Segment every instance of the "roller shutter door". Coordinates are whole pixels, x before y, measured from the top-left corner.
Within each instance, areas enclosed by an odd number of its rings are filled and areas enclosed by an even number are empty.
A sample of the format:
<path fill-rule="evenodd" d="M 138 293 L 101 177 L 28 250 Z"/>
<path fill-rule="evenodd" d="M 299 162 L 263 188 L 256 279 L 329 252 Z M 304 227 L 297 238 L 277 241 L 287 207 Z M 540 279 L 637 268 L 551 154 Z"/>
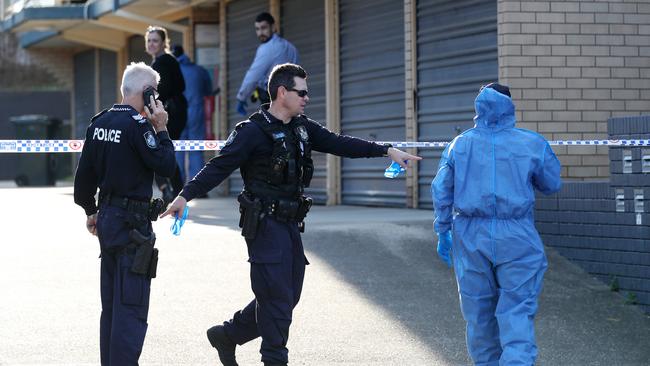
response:
<path fill-rule="evenodd" d="M 493 0 L 486 1 L 466 0 L 419 0 L 417 6 L 417 61 L 418 75 L 417 112 L 419 141 L 449 141 L 461 132 L 473 126 L 474 106 L 473 102 L 481 85 L 498 79 L 497 36 L 497 2 Z M 419 163 L 419 207 L 430 208 L 432 204 L 430 185 L 437 168 L 442 149 L 423 149 L 418 152 L 425 159 Z"/>
<path fill-rule="evenodd" d="M 228 93 L 227 97 L 228 119 L 228 132 L 232 131 L 238 122 L 242 121 L 244 118 L 236 112 L 236 96 L 244 76 L 254 58 L 259 42 L 255 34 L 254 23 L 255 17 L 260 13 L 268 10 L 268 1 L 258 0 L 238 0 L 228 3 L 227 8 L 227 85 Z M 242 190 L 243 183 L 238 169 L 231 176 L 229 190 L 230 195 L 236 195 Z M 258 105 L 252 105 L 249 99 L 247 111 L 251 114 Z"/>
<path fill-rule="evenodd" d="M 325 60 L 324 4 L 323 0 L 284 0 L 282 4 L 281 12 L 282 16 L 282 36 L 295 45 L 299 53 L 299 61 L 308 73 L 309 102 L 304 113 L 310 118 L 326 126 Z M 326 184 L 326 154 L 314 152 L 312 156 L 315 166 L 314 176 L 306 193 L 318 203 L 325 203 L 327 199 Z"/>
<path fill-rule="evenodd" d="M 108 50 L 99 50 L 100 62 L 99 66 L 100 90 L 100 109 L 107 108 L 117 102 L 117 94 L 116 96 L 117 88 L 117 63 L 116 53 Z"/>
<path fill-rule="evenodd" d="M 96 51 L 92 49 L 74 55 L 74 99 L 75 103 L 74 108 L 76 128 L 74 134 L 78 138 L 84 139 L 87 127 L 90 123 L 90 119 L 99 111 L 95 103 L 95 61 Z"/>
<path fill-rule="evenodd" d="M 340 80 L 341 102 L 341 133 L 366 139 L 382 141 L 403 141 L 405 136 L 404 113 L 404 23 L 403 2 L 391 0 L 372 1 L 352 0 L 341 0 L 339 8 L 340 12 Z M 342 188 L 342 202 L 345 204 L 405 206 L 405 182 L 403 178 L 387 179 L 383 177 L 383 171 L 389 163 L 389 159 L 362 159 L 343 159 L 341 164 Z"/>

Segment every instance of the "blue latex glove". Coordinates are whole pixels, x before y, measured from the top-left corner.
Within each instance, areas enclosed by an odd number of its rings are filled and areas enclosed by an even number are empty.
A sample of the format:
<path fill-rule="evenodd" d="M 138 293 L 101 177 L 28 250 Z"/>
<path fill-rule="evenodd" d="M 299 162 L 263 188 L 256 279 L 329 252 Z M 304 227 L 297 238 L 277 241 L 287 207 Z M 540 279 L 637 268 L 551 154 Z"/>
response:
<path fill-rule="evenodd" d="M 246 116 L 246 112 L 247 102 L 245 101 L 240 101 L 238 100 L 237 104 L 236 109 L 239 114 L 243 116 Z"/>
<path fill-rule="evenodd" d="M 180 234 L 181 229 L 184 224 L 187 217 L 188 216 L 189 206 L 186 205 L 184 210 L 182 216 L 179 218 L 178 214 L 176 214 L 174 223 L 173 224 L 170 229 L 173 235 L 177 236 L 181 235 Z"/>
<path fill-rule="evenodd" d="M 452 266 L 451 254 L 452 250 L 452 235 L 450 230 L 443 233 L 438 233 L 438 237 L 437 252 L 440 259 L 446 263 L 448 267 Z"/>
<path fill-rule="evenodd" d="M 401 173 L 405 171 L 406 169 L 400 166 L 398 162 L 392 161 L 391 165 L 385 170 L 384 176 L 388 178 L 394 178 L 398 177 Z M 404 162 L 407 163 L 407 161 Z"/>

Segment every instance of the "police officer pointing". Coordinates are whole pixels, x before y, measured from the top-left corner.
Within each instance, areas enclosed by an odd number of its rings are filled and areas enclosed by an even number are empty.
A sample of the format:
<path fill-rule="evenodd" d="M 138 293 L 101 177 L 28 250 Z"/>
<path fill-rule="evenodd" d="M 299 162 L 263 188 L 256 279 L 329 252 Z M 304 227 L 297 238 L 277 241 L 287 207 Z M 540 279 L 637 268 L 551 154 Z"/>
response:
<path fill-rule="evenodd" d="M 121 87 L 123 97 L 122 104 L 117 104 L 93 117 L 87 131 L 84 145 L 75 176 L 74 187 L 74 201 L 83 208 L 87 216 L 86 227 L 91 234 L 98 236 L 101 250 L 101 294 L 102 310 L 100 322 L 100 349 L 102 365 L 137 365 L 146 333 L 151 278 L 155 277 L 158 250 L 154 248 L 155 236 L 152 231 L 151 220 L 156 220 L 163 208 L 161 199 L 151 200 L 154 173 L 168 177 L 173 174 L 176 166 L 174 148 L 167 131 L 167 115 L 161 102 L 154 100 L 155 89 L 160 79 L 159 74 L 144 63 L 132 63 L 124 71 Z M 100 191 L 98 205 L 94 202 L 98 187 Z M 141 116 L 144 110 L 147 117 Z M 145 107 L 145 101 L 151 108 Z"/>
<path fill-rule="evenodd" d="M 300 298 L 306 261 L 300 235 L 304 228 L 303 221 L 311 205 L 311 198 L 303 195 L 304 188 L 309 186 L 314 168 L 311 157 L 312 150 L 353 158 L 388 156 L 403 165 L 405 161 L 422 159 L 396 149 L 353 137 L 335 134 L 303 115 L 305 106 L 309 99 L 305 71 L 296 64 L 281 64 L 274 68 L 269 78 L 268 89 L 271 99 L 270 105 L 264 105 L 247 120 L 239 123 L 229 137 L 223 149 L 188 183 L 163 216 L 182 213 L 188 201 L 211 190 L 229 176 L 235 169 L 240 168 L 245 188 L 238 198 L 240 205 L 242 234 L 246 239 L 251 267 L 251 283 L 255 299 L 235 314 L 232 319 L 209 329 L 207 333 L 211 345 L 216 348 L 223 365 L 236 365 L 235 347 L 261 336 L 261 359 L 265 365 L 286 365 L 288 361 L 287 343 L 293 310 Z"/>

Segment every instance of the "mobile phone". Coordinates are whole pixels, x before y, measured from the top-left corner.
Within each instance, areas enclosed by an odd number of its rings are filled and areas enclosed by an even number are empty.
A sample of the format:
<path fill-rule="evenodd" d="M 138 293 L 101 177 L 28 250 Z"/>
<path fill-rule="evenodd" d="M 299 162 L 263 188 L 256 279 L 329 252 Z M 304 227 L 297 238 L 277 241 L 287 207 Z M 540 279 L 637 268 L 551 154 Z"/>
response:
<path fill-rule="evenodd" d="M 144 89 L 142 94 L 144 102 L 144 106 L 148 108 L 151 114 L 152 113 L 153 115 L 153 109 L 151 105 L 150 104 L 151 97 L 153 97 L 155 101 L 155 90 L 153 87 L 149 86 Z"/>

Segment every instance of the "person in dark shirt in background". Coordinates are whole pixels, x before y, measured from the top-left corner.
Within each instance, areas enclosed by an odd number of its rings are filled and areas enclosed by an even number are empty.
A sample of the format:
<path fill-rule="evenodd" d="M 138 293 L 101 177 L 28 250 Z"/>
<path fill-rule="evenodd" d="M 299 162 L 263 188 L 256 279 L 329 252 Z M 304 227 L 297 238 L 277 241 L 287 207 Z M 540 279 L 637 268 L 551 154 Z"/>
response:
<path fill-rule="evenodd" d="M 153 57 L 151 67 L 160 74 L 160 82 L 158 86 L 159 99 L 163 104 L 169 116 L 168 129 L 171 140 L 179 140 L 182 132 L 186 125 L 187 119 L 187 101 L 183 93 L 185 89 L 185 82 L 178 61 L 170 52 L 169 45 L 169 38 L 165 28 L 154 26 L 149 26 L 145 35 L 147 53 Z M 177 166 L 176 171 L 170 180 L 156 177 L 156 183 L 162 193 L 164 202 L 168 203 L 179 194 L 183 184 L 180 167 Z"/>

